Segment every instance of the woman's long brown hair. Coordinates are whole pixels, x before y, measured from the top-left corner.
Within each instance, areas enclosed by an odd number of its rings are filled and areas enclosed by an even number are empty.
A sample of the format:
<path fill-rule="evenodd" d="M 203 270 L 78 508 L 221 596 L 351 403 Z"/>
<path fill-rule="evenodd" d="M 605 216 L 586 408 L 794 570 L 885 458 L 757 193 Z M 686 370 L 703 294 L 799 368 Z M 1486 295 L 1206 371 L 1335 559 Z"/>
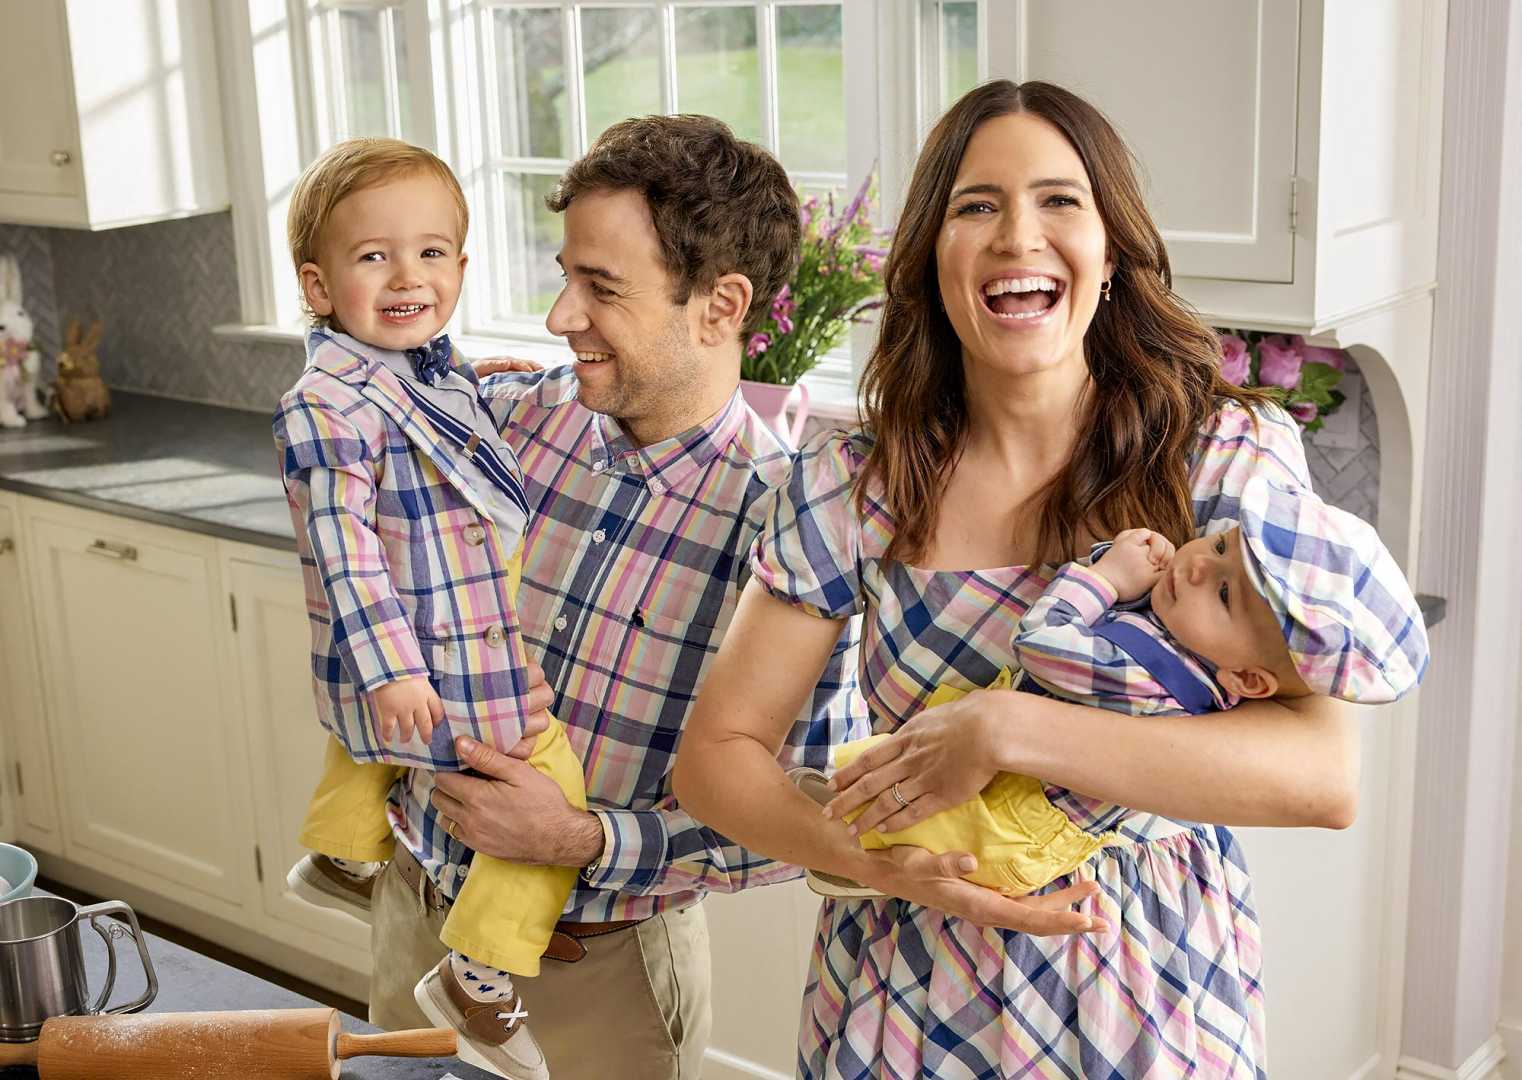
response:
<path fill-rule="evenodd" d="M 1108 537 L 1125 528 L 1150 527 L 1180 545 L 1195 532 L 1188 473 L 1191 450 L 1206 419 L 1224 397 L 1255 407 L 1270 399 L 1259 391 L 1234 386 L 1220 377 L 1218 340 L 1172 290 L 1168 254 L 1142 199 L 1129 150 L 1102 113 L 1076 95 L 1050 83 L 995 81 L 969 91 L 937 122 L 919 156 L 885 269 L 886 294 L 878 342 L 863 372 L 863 423 L 875 438 L 854 494 L 863 508 L 869 486 L 878 485 L 896 530 L 885 557 L 911 564 L 925 555 L 935 531 L 942 490 L 966 442 L 968 419 L 960 343 L 941 303 L 935 248 L 958 169 L 975 130 L 989 119 L 1020 112 L 1039 116 L 1062 131 L 1086 167 L 1114 265 L 1111 301 L 1101 301 L 1083 342 L 1093 388 L 1085 397 L 1083 426 L 1069 462 L 1028 504 L 1039 517 L 1034 564 L 1065 561 L 1079 554 L 1082 536 Z"/>

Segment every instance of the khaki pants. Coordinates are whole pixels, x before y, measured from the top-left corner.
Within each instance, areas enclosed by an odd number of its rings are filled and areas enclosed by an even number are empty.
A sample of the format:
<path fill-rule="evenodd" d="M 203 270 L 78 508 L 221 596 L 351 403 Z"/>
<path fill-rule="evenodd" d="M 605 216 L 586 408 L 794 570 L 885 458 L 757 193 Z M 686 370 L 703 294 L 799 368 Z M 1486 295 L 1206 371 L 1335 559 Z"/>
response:
<path fill-rule="evenodd" d="M 574 964 L 545 959 L 538 977 L 513 979 L 529 1013 L 528 1024 L 545 1054 L 554 1080 L 699 1080 L 711 1029 L 711 977 L 709 941 L 705 915 L 699 903 L 681 911 L 661 913 L 625 930 L 584 940 L 588 955 Z M 448 952 L 439 939 L 446 912 L 433 910 L 404 882 L 394 865 L 388 865 L 378 881 L 374 897 L 372 941 L 373 974 L 370 986 L 370 1022 L 390 1030 L 430 1026 L 411 996 L 416 981 Z"/>

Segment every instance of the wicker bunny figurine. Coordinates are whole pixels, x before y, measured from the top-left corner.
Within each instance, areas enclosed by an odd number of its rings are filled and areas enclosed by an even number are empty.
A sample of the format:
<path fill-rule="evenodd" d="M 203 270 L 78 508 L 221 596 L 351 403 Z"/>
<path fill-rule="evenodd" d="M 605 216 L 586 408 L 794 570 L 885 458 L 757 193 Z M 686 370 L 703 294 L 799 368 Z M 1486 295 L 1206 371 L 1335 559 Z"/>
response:
<path fill-rule="evenodd" d="M 86 334 L 77 320 L 71 320 L 67 329 L 64 351 L 59 355 L 55 407 L 63 419 L 71 422 L 103 418 L 111 411 L 109 390 L 101 379 L 96 351 L 102 334 L 102 323 L 97 319 Z"/>
<path fill-rule="evenodd" d="M 40 419 L 48 414 L 38 397 L 37 382 L 41 356 L 32 346 L 33 323 L 23 306 L 23 289 L 19 265 L 14 255 L 0 256 L 0 426 L 11 428 L 24 427 L 28 419 Z"/>

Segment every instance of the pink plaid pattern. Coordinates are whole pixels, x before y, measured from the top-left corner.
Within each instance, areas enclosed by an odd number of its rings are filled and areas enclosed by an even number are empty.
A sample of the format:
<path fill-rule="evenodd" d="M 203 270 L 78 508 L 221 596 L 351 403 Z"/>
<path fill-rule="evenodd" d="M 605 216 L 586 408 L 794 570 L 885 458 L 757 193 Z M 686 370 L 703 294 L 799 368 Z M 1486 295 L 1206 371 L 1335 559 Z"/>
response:
<path fill-rule="evenodd" d="M 517 616 L 508 593 L 508 567 L 522 537 L 503 533 L 461 474 L 454 449 L 426 423 L 391 370 L 316 330 L 308 338 L 309 366 L 283 399 L 273 422 L 305 580 L 313 643 L 313 673 L 320 720 L 358 759 L 439 769 L 459 768 L 451 739 L 465 733 L 497 746 L 511 746 L 521 735 L 526 672 Z M 437 729 L 431 745 L 378 742 L 365 692 L 405 676 L 430 677 L 444 704 L 446 722 Z"/>
<path fill-rule="evenodd" d="M 903 901 L 826 901 L 821 912 L 800 1028 L 799 1073 L 806 1078 L 1014 1077 L 1237 1077 L 1259 1080 L 1265 1075 L 1259 932 L 1243 854 L 1229 831 L 1101 804 L 1048 785 L 1050 801 L 1086 830 L 1118 829 L 1124 839 L 1047 888 L 1053 891 L 1081 878 L 1099 881 L 1101 893 L 1089 904 L 1118 930 L 1108 938 L 1041 938 L 979 928 Z M 879 730 L 892 730 L 919 711 L 936 686 L 984 687 L 1019 660 L 1013 645 L 1022 620 L 1052 584 L 1037 567 L 932 572 L 882 560 L 892 521 L 869 491 L 864 515 L 854 506 L 852 482 L 871 446 L 870 436 L 833 434 L 806 445 L 752 560 L 755 574 L 776 595 L 827 617 L 863 613 L 861 685 Z M 1295 423 L 1277 408 L 1258 416 L 1227 404 L 1202 432 L 1191 465 L 1196 526 L 1202 534 L 1231 527 L 1246 481 L 1261 474 L 1289 486 L 1310 487 Z M 1093 690 L 1097 684 L 1048 664 L 1053 682 Z M 1158 689 L 1128 675 L 1121 687 L 1156 696 Z M 1122 697 L 1094 694 L 1095 704 L 1131 711 Z"/>

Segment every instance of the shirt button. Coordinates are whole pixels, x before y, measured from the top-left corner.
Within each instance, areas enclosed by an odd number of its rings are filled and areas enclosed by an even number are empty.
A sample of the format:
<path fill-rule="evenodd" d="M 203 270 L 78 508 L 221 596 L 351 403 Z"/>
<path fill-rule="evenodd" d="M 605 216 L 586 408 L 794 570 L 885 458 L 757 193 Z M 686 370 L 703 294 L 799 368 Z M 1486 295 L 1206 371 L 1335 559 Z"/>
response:
<path fill-rule="evenodd" d="M 458 867 L 457 876 L 460 879 L 465 879 L 468 875 L 469 865 L 462 865 Z"/>
<path fill-rule="evenodd" d="M 564 631 L 568 624 L 568 620 L 564 615 L 557 617 L 554 621 L 554 626 L 557 631 Z"/>
<path fill-rule="evenodd" d="M 477 524 L 473 524 L 466 527 L 463 532 L 464 539 L 469 544 L 473 546 L 478 546 L 483 543 L 486 535 L 483 527 Z"/>
<path fill-rule="evenodd" d="M 485 639 L 488 645 L 495 648 L 500 647 L 505 643 L 505 634 L 503 628 L 499 625 L 492 625 L 485 631 Z"/>
<path fill-rule="evenodd" d="M 603 472 L 608 463 L 602 459 L 597 459 L 592 464 L 592 470 L 595 472 Z"/>
<path fill-rule="evenodd" d="M 594 543 L 600 544 L 605 541 L 606 536 L 605 531 L 601 529 L 597 529 L 592 535 L 592 539 Z"/>
<path fill-rule="evenodd" d="M 649 488 L 651 492 L 658 495 L 663 493 L 666 489 L 665 485 L 660 480 L 652 480 L 649 484 Z"/>

